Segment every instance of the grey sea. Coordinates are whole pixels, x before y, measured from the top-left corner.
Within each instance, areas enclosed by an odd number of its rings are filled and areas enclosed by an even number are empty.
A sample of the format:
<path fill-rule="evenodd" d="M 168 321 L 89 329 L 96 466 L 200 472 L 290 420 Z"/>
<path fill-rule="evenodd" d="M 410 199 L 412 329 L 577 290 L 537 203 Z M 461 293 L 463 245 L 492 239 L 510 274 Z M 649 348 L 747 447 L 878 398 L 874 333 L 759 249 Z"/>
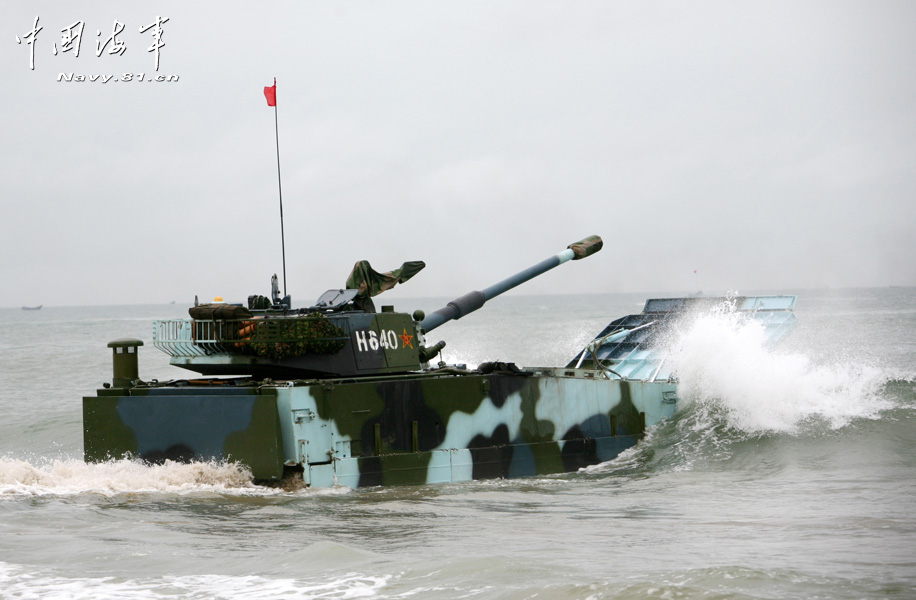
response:
<path fill-rule="evenodd" d="M 728 319 L 709 319 L 682 332 L 674 353 L 684 401 L 676 418 L 651 430 L 639 445 L 613 461 L 568 474 L 533 479 L 484 481 L 440 486 L 326 490 L 261 488 L 232 464 L 170 464 L 149 466 L 127 460 L 87 465 L 82 458 L 81 400 L 111 378 L 110 339 L 136 337 L 146 341 L 140 355 L 140 378 L 166 380 L 187 377 L 151 345 L 152 319 L 186 316 L 186 306 L 45 307 L 39 311 L 0 310 L 0 598 L 291 598 L 492 598 L 499 599 L 700 598 L 916 598 L 916 288 L 798 291 L 798 328 L 777 348 L 767 348 L 755 332 Z M 563 365 L 611 319 L 642 310 L 643 295 L 506 296 L 493 300 L 484 310 L 437 330 L 434 341 L 445 338 L 447 362 L 513 361 L 522 366 Z M 436 309 L 441 299 L 393 300 L 397 310 Z"/>

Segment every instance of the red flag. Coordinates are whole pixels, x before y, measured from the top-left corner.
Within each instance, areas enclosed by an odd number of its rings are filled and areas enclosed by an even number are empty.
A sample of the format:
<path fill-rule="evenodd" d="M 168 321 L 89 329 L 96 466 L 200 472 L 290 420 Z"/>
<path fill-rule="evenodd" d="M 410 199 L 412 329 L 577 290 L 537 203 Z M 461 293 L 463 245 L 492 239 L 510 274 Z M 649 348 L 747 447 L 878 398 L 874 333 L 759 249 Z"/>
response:
<path fill-rule="evenodd" d="M 274 78 L 274 85 L 269 87 L 264 87 L 264 94 L 267 100 L 268 106 L 276 106 L 276 78 Z"/>

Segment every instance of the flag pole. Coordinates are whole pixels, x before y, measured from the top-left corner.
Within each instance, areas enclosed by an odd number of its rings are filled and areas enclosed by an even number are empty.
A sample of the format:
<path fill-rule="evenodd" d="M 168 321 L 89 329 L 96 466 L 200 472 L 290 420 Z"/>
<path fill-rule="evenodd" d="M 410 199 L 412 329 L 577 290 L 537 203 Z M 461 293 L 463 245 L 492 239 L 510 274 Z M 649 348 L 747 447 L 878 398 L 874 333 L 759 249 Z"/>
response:
<path fill-rule="evenodd" d="M 275 110 L 275 132 L 277 159 L 279 203 L 281 227 L 281 241 L 282 255 L 283 277 L 283 296 L 287 297 L 286 261 L 285 260 L 285 240 L 282 197 L 282 186 L 280 172 L 280 163 L 278 133 L 278 116 L 276 97 L 276 78 L 274 78 L 273 95 L 273 106 Z M 271 104 L 271 98 L 268 98 L 268 103 Z"/>

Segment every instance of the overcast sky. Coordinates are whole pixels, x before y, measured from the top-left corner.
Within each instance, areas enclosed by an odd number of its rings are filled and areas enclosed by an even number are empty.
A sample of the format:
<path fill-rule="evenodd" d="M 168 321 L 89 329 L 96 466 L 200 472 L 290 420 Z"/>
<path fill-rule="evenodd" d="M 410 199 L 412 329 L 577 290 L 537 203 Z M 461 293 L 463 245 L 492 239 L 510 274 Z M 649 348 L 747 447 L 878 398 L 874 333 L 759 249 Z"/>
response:
<path fill-rule="evenodd" d="M 451 296 L 487 286 L 594 233 L 606 240 L 603 252 L 548 274 L 515 293 L 797 290 L 821 287 L 916 285 L 916 2 L 808 2 L 368 1 L 324 0 L 307 2 L 3 2 L 0 14 L 2 177 L 0 184 L 0 306 L 156 303 L 224 295 L 230 302 L 269 292 L 269 275 L 282 272 L 274 114 L 262 92 L 277 77 L 280 161 L 285 222 L 288 289 L 297 304 L 307 304 L 328 288 L 342 286 L 355 261 L 365 259 L 382 272 L 409 260 L 425 260 L 428 268 L 391 295 Z M 97 53 L 97 42 L 111 38 L 115 19 L 123 25 L 124 54 Z M 62 29 L 83 22 L 79 56 L 63 50 Z M 164 22 L 157 71 L 152 28 L 159 16 Z M 137 81 L 139 75 L 178 76 L 178 81 Z M 38 15 L 41 29 L 30 46 L 28 36 Z"/>

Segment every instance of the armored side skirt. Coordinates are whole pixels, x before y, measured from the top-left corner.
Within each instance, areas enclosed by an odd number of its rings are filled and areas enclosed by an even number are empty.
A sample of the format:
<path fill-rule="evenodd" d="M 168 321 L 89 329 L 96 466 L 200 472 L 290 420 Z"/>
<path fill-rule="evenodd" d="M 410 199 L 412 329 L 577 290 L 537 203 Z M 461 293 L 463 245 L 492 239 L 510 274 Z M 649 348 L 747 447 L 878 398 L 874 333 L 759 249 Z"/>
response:
<path fill-rule="evenodd" d="M 637 442 L 647 428 L 675 413 L 677 400 L 674 383 L 608 380 L 596 371 L 576 369 L 539 369 L 530 374 L 425 374 L 364 380 L 303 381 L 241 386 L 223 384 L 146 386 L 99 390 L 99 396 L 84 398 L 84 443 L 87 462 L 131 456 L 152 462 L 171 460 L 226 460 L 242 462 L 258 480 L 279 480 L 289 469 L 301 470 L 306 483 L 315 486 L 357 486 L 437 483 L 501 477 L 522 477 L 569 471 L 611 459 Z"/>

